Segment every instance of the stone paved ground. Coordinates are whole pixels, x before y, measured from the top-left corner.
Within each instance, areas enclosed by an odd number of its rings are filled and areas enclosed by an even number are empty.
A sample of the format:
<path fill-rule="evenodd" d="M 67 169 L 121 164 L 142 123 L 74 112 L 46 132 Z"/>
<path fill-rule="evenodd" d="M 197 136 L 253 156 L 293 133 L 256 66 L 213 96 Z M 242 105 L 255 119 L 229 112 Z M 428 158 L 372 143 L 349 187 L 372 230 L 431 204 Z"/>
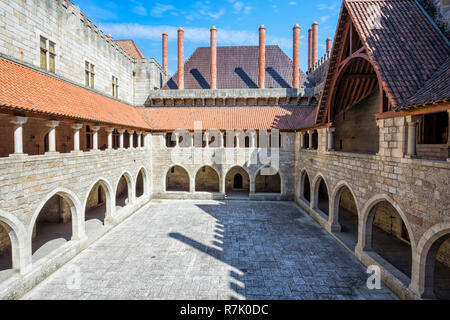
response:
<path fill-rule="evenodd" d="M 367 289 L 365 285 L 368 276 L 360 263 L 307 215 L 299 210 L 293 203 L 234 201 L 153 201 L 150 205 L 121 224 L 44 281 L 26 295 L 23 299 L 396 299 L 395 295 L 385 288 L 373 291 Z M 78 269 L 81 276 L 80 287 L 74 280 Z"/>

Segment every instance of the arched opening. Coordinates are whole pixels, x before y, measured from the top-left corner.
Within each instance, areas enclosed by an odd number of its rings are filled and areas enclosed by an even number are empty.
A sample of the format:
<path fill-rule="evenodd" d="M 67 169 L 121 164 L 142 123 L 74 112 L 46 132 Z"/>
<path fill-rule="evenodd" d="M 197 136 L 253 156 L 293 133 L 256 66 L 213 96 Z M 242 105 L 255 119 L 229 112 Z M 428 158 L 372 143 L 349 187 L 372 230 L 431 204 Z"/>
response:
<path fill-rule="evenodd" d="M 85 223 L 86 233 L 89 238 L 93 237 L 96 233 L 100 231 L 105 224 L 105 220 L 107 215 L 107 211 L 110 210 L 110 206 L 107 202 L 109 201 L 109 195 L 106 187 L 104 183 L 99 181 L 93 187 L 90 192 L 86 201 L 85 212 Z"/>
<path fill-rule="evenodd" d="M 47 201 L 40 211 L 33 228 L 32 235 L 32 256 L 33 262 L 37 261 L 46 256 L 72 239 L 72 212 L 75 208 L 71 200 L 64 196 L 56 194 Z"/>
<path fill-rule="evenodd" d="M 311 199 L 311 187 L 309 177 L 306 171 L 305 170 L 301 178 L 300 198 L 310 203 Z"/>
<path fill-rule="evenodd" d="M 170 168 L 166 176 L 166 191 L 183 192 L 189 192 L 190 190 L 190 180 L 188 172 L 185 169 L 180 166 L 175 166 L 171 168 Z"/>
<path fill-rule="evenodd" d="M 9 233 L 10 228 L 6 225 L 0 222 L 0 282 L 1 282 L 7 279 L 11 276 L 13 272 L 12 253 L 12 248 L 11 239 Z"/>
<path fill-rule="evenodd" d="M 340 232 L 337 233 L 337 235 L 349 248 L 354 249 L 358 241 L 358 211 L 355 198 L 351 192 L 348 187 L 344 186 L 338 192 L 336 196 L 335 203 L 335 217 L 340 227 Z"/>
<path fill-rule="evenodd" d="M 116 207 L 124 207 L 130 204 L 131 202 L 132 197 L 131 192 L 132 191 L 131 186 L 131 179 L 126 174 L 122 175 L 117 186 L 116 193 Z"/>
<path fill-rule="evenodd" d="M 225 179 L 225 188 L 227 195 L 232 196 L 239 196 L 239 195 L 247 197 L 249 193 L 250 187 L 250 179 L 249 175 L 245 169 L 239 166 L 237 166 L 230 169 L 227 173 Z"/>
<path fill-rule="evenodd" d="M 144 178 L 144 174 L 143 169 L 141 169 L 138 174 L 136 181 L 136 198 L 139 198 L 144 195 L 145 191 Z"/>
<path fill-rule="evenodd" d="M 212 167 L 208 166 L 204 166 L 197 172 L 195 180 L 195 191 L 198 192 L 219 192 L 219 183 L 220 179 L 218 173 Z"/>
<path fill-rule="evenodd" d="M 313 143 L 311 147 L 312 149 L 317 150 L 318 148 L 318 131 L 316 130 L 314 130 L 312 137 L 312 143 Z"/>
<path fill-rule="evenodd" d="M 310 148 L 309 143 L 309 133 L 307 132 L 305 132 L 303 136 L 303 143 L 304 149 L 308 149 Z"/>
<path fill-rule="evenodd" d="M 264 170 L 261 170 L 256 177 L 255 182 L 255 192 L 258 193 L 281 193 L 281 178 L 278 172 L 274 174 L 270 175 L 264 175 L 262 171 Z"/>
<path fill-rule="evenodd" d="M 316 207 L 327 216 L 329 215 L 329 195 L 327 186 L 323 178 L 319 178 L 321 179 L 316 183 L 318 183 L 318 187 L 316 187 L 316 196 L 317 202 Z"/>
<path fill-rule="evenodd" d="M 366 242 L 371 245 L 371 249 L 388 262 L 408 277 L 411 278 L 412 251 L 409 233 L 403 219 L 393 205 L 387 201 L 383 200 L 375 205 L 371 210 L 368 217 L 366 235 Z"/>
<path fill-rule="evenodd" d="M 431 299 L 450 300 L 450 229 L 449 232 L 438 239 L 431 245 L 426 258 L 425 273 L 425 290 L 422 297 L 425 298 Z"/>

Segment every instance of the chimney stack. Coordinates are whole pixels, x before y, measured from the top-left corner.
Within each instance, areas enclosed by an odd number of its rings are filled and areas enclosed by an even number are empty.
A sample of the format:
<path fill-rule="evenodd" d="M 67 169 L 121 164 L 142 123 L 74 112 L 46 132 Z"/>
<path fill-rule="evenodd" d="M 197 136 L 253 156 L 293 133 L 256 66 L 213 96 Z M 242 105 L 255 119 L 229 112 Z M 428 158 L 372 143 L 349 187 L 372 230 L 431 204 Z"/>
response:
<path fill-rule="evenodd" d="M 300 27 L 297 23 L 293 29 L 293 80 L 292 87 L 295 88 L 299 88 L 299 51 L 300 45 L 299 41 L 300 37 Z"/>
<path fill-rule="evenodd" d="M 332 40 L 331 38 L 327 38 L 326 43 L 326 51 L 327 53 L 331 52 L 332 48 Z"/>
<path fill-rule="evenodd" d="M 110 34 L 109 33 L 106 37 L 111 40 L 113 40 L 113 36 Z"/>
<path fill-rule="evenodd" d="M 318 60 L 318 23 L 316 22 L 314 22 L 312 28 L 313 35 L 312 44 L 312 67 Z"/>
<path fill-rule="evenodd" d="M 217 46 L 216 48 L 217 40 L 217 30 L 214 25 L 209 32 L 211 32 L 210 47 L 210 88 L 213 89 L 217 89 Z"/>
<path fill-rule="evenodd" d="M 164 32 L 162 35 L 163 57 L 163 68 L 166 73 L 168 73 L 168 37 L 167 33 Z"/>
<path fill-rule="evenodd" d="M 265 70 L 266 64 L 265 57 L 266 59 L 265 37 L 265 33 L 266 29 L 264 25 L 261 25 L 259 29 L 259 75 L 258 82 L 259 88 L 265 88 Z"/>
<path fill-rule="evenodd" d="M 184 31 L 181 27 L 178 30 L 178 89 L 183 91 L 184 87 Z"/>
<path fill-rule="evenodd" d="M 308 31 L 308 69 L 309 71 L 312 67 L 312 29 L 311 27 Z"/>

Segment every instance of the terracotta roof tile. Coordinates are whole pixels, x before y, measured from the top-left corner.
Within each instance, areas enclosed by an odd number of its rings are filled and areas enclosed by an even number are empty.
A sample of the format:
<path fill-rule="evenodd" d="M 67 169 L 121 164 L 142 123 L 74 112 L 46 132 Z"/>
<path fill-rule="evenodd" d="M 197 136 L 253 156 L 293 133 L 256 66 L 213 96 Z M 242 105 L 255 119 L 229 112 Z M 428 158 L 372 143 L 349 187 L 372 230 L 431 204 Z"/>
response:
<path fill-rule="evenodd" d="M 285 130 L 294 130 L 313 126 L 315 118 L 316 106 L 298 106 L 292 107 L 270 106 L 237 106 L 235 107 L 156 107 L 141 109 L 144 115 L 153 130 L 160 130 L 160 131 L 181 129 L 194 130 L 194 121 L 202 121 L 202 129 L 235 130 L 239 129 L 246 130 L 250 129 L 261 130 L 270 130 L 274 129 Z"/>
<path fill-rule="evenodd" d="M 259 46 L 231 46 L 229 47 L 217 47 L 217 89 L 224 89 L 253 88 L 258 88 L 258 64 Z M 266 88 L 291 88 L 292 82 L 292 60 L 277 46 L 266 46 Z M 199 47 L 185 63 L 185 89 L 210 89 L 210 47 Z M 177 72 L 168 82 L 163 89 L 177 89 Z M 304 87 L 308 85 L 306 74 L 300 70 L 300 84 Z"/>
<path fill-rule="evenodd" d="M 0 108 L 14 110 L 22 112 L 33 112 L 44 113 L 50 116 L 67 118 L 139 128 L 149 129 L 148 125 L 137 108 L 61 80 L 4 59 L 0 59 Z"/>
<path fill-rule="evenodd" d="M 114 40 L 115 43 L 119 46 L 132 57 L 136 59 L 137 59 L 138 63 L 142 65 L 142 60 L 146 58 L 133 40 Z"/>

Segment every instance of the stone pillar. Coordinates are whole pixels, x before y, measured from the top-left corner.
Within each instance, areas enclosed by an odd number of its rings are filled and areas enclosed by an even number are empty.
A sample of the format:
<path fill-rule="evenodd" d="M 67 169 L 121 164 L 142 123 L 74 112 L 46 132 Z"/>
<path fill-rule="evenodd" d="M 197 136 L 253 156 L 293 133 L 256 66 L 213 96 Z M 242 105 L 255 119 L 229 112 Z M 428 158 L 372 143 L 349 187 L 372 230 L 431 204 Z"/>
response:
<path fill-rule="evenodd" d="M 261 25 L 259 29 L 259 73 L 258 82 L 259 88 L 265 88 L 265 75 L 266 61 L 265 57 L 266 53 L 265 42 L 265 33 L 266 29 L 264 25 Z"/>
<path fill-rule="evenodd" d="M 304 132 L 300 132 L 299 138 L 300 136 L 300 148 L 303 149 L 305 148 L 304 137 L 305 133 L 304 135 Z"/>
<path fill-rule="evenodd" d="M 208 132 L 205 132 L 204 137 L 206 144 L 205 143 L 207 149 L 208 147 L 209 149 L 209 136 Z"/>
<path fill-rule="evenodd" d="M 327 151 L 334 151 L 334 136 L 335 128 L 328 128 L 327 130 L 328 134 L 327 145 Z"/>
<path fill-rule="evenodd" d="M 142 144 L 141 139 L 142 131 L 138 131 L 137 133 L 138 137 L 137 142 L 137 148 L 140 149 L 142 148 Z"/>
<path fill-rule="evenodd" d="M 235 133 L 236 143 L 235 148 L 240 148 L 240 136 L 239 132 L 237 133 Z"/>
<path fill-rule="evenodd" d="M 314 130 L 310 130 L 308 131 L 309 137 L 309 148 L 307 149 L 312 150 L 313 150 L 313 136 Z"/>
<path fill-rule="evenodd" d="M 129 130 L 129 148 L 131 149 L 135 148 L 133 147 L 134 145 L 134 136 L 133 136 L 135 132 L 134 130 Z"/>
<path fill-rule="evenodd" d="M 416 157 L 416 122 L 414 121 L 412 116 L 407 116 L 406 119 L 407 119 L 408 129 L 407 151 L 407 157 L 412 157 L 410 158 Z"/>
<path fill-rule="evenodd" d="M 105 131 L 107 132 L 108 142 L 108 150 L 112 150 L 113 148 L 113 133 L 114 129 L 112 128 L 106 128 Z"/>
<path fill-rule="evenodd" d="M 326 51 L 327 53 L 331 52 L 332 48 L 332 40 L 331 38 L 327 38 L 326 43 Z"/>
<path fill-rule="evenodd" d="M 49 121 L 47 124 L 48 127 L 50 127 L 50 130 L 48 134 L 49 144 L 49 152 L 56 152 L 56 128 L 59 124 L 59 122 L 57 121 Z"/>
<path fill-rule="evenodd" d="M 74 147 L 73 151 L 75 152 L 79 152 L 80 150 L 80 130 L 81 130 L 83 125 L 81 124 L 74 124 L 72 127 L 72 128 L 74 131 L 73 137 L 74 141 Z"/>
<path fill-rule="evenodd" d="M 312 33 L 313 37 L 312 38 L 312 65 L 314 65 L 318 60 L 318 23 L 316 22 L 314 22 L 312 28 Z"/>
<path fill-rule="evenodd" d="M 16 116 L 11 121 L 11 123 L 15 125 L 14 128 L 14 154 L 23 154 L 23 125 L 27 122 L 28 118 L 24 117 Z"/>
<path fill-rule="evenodd" d="M 124 134 L 125 130 L 124 129 L 120 129 L 118 130 L 119 136 L 119 148 L 122 149 L 124 148 Z"/>
<path fill-rule="evenodd" d="M 178 30 L 178 89 L 183 91 L 184 87 L 184 31 L 181 27 Z"/>
<path fill-rule="evenodd" d="M 179 146 L 179 134 L 178 132 L 174 132 L 175 140 L 175 148 L 178 148 Z"/>
<path fill-rule="evenodd" d="M 216 46 L 217 42 L 217 37 L 216 39 L 217 32 L 216 28 L 213 26 L 210 31 L 211 32 L 210 47 L 210 88 L 213 89 L 217 89 L 217 50 Z"/>
<path fill-rule="evenodd" d="M 296 24 L 293 29 L 293 82 L 292 87 L 295 88 L 299 88 L 299 59 L 300 39 L 300 25 Z"/>
<path fill-rule="evenodd" d="M 94 126 L 92 127 L 93 135 L 93 150 L 98 150 L 98 131 L 99 131 L 101 127 L 99 126 Z"/>
<path fill-rule="evenodd" d="M 224 146 L 224 136 L 223 132 L 219 132 L 219 141 L 220 139 L 219 144 L 219 148 L 223 148 Z"/>
<path fill-rule="evenodd" d="M 167 75 L 168 73 L 168 37 L 167 33 L 164 32 L 162 35 L 163 55 L 163 68 Z"/>
<path fill-rule="evenodd" d="M 250 141 L 250 148 L 254 149 L 256 146 L 256 142 L 257 136 L 255 131 L 253 131 L 251 132 Z"/>

